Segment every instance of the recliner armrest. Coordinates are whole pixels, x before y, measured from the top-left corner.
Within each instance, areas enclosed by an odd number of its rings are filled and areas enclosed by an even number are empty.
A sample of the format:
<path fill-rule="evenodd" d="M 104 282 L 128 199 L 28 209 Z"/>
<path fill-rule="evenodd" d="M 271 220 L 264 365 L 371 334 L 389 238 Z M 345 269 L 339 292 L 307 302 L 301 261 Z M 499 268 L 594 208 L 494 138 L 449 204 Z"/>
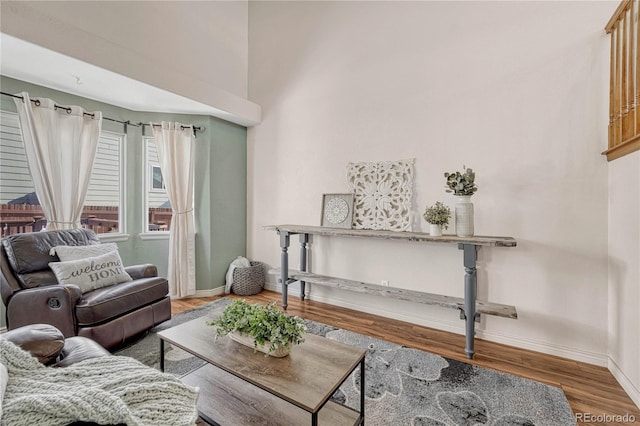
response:
<path fill-rule="evenodd" d="M 157 267 L 152 264 L 143 264 L 139 265 L 125 266 L 125 271 L 130 275 L 132 279 L 136 279 L 152 277 L 158 277 Z"/>
<path fill-rule="evenodd" d="M 91 339 L 79 336 L 67 338 L 58 360 L 54 366 L 57 367 L 65 367 L 81 361 L 98 357 L 107 356 L 111 355 L 109 351 L 108 351 L 97 342 Z"/>
<path fill-rule="evenodd" d="M 65 344 L 65 339 L 61 331 L 49 324 L 34 324 L 24 326 L 8 331 L 0 336 L 29 352 L 41 362 L 44 364 L 49 364 L 55 361 L 57 357 L 61 352 Z"/>
<path fill-rule="evenodd" d="M 53 285 L 23 290 L 14 294 L 7 306 L 8 329 L 12 330 L 27 325 L 36 323 L 51 324 L 61 331 L 64 336 L 69 337 L 76 335 L 75 307 L 82 295 L 80 288 L 75 285 Z"/>

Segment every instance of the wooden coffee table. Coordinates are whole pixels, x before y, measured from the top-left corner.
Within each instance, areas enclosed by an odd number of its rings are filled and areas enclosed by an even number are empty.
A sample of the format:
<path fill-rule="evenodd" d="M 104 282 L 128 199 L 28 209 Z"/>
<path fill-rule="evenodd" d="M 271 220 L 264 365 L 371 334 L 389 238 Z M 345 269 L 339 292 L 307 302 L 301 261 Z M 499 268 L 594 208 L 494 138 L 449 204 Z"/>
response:
<path fill-rule="evenodd" d="M 304 424 L 333 426 L 338 425 L 364 425 L 365 350 L 307 333 L 304 343 L 294 346 L 288 356 L 282 358 L 266 357 L 261 353 L 231 340 L 227 337 L 215 338 L 216 329 L 206 324 L 215 317 L 210 316 L 196 319 L 160 332 L 160 367 L 164 372 L 164 343 L 168 342 L 205 361 L 205 365 L 180 378 L 186 384 L 199 387 L 198 410 L 204 420 L 213 425 L 283 425 L 298 426 Z M 360 412 L 330 400 L 331 396 L 359 365 L 360 367 Z"/>

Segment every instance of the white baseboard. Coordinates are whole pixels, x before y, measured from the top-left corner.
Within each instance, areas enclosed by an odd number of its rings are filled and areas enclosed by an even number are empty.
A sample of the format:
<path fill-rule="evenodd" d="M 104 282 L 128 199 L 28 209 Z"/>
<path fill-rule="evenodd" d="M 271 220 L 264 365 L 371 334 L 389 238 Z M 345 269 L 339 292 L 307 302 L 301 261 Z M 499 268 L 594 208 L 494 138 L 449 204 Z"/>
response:
<path fill-rule="evenodd" d="M 484 340 L 551 355 L 604 367 L 608 364 L 607 355 L 559 345 L 555 345 L 530 339 L 526 339 L 478 329 L 475 336 Z M 427 315 L 420 318 L 395 312 L 360 304 L 351 299 L 347 300 L 342 298 L 321 296 L 313 292 L 307 292 L 305 297 L 312 300 L 390 318 L 457 334 L 464 334 L 464 321 L 449 321 Z M 277 292 L 282 292 L 282 285 L 272 282 L 266 282 L 265 289 Z M 297 284 L 293 284 L 289 289 L 288 295 L 299 298 L 299 288 Z"/>
<path fill-rule="evenodd" d="M 607 367 L 614 377 L 636 405 L 640 409 L 640 390 L 626 375 L 619 367 L 615 361 L 608 356 L 608 363 Z"/>
<path fill-rule="evenodd" d="M 189 297 L 210 297 L 220 295 L 224 295 L 225 293 L 225 288 L 223 285 L 222 287 L 218 287 L 213 289 L 203 290 L 197 290 L 195 295 Z"/>
<path fill-rule="evenodd" d="M 512 346 L 519 348 L 556 356 L 603 367 L 607 367 L 607 356 L 604 354 L 558 345 L 517 337 L 510 336 L 498 333 L 483 331 L 478 331 L 477 336 L 485 340 Z"/>
<path fill-rule="evenodd" d="M 187 296 L 183 298 L 189 298 L 211 297 L 213 296 L 222 295 L 226 294 L 224 292 L 225 288 L 223 285 L 222 287 L 218 287 L 213 289 L 203 290 L 197 290 L 195 294 L 193 295 Z"/>

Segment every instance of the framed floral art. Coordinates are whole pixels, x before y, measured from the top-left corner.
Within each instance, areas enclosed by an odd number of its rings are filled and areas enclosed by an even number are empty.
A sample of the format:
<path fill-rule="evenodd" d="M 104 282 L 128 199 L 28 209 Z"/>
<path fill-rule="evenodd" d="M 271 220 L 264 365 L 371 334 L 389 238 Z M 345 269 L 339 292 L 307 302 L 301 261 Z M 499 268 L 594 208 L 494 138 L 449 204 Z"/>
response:
<path fill-rule="evenodd" d="M 323 194 L 322 211 L 321 225 L 326 227 L 345 228 L 352 228 L 353 210 L 354 196 L 351 192 L 346 194 Z"/>

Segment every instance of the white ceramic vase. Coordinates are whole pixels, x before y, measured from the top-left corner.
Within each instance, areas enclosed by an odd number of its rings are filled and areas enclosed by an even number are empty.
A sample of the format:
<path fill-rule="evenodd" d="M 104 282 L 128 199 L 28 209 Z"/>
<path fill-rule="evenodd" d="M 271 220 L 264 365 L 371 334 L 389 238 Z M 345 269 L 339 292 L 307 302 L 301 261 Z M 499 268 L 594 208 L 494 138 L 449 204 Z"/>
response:
<path fill-rule="evenodd" d="M 241 344 L 249 347 L 266 354 L 270 356 L 279 358 L 287 356 L 290 352 L 285 348 L 281 347 L 277 348 L 274 352 L 269 353 L 270 341 L 265 341 L 264 345 L 259 345 L 255 346 L 253 337 L 248 335 L 235 332 L 230 332 L 228 335 L 231 339 Z"/>
<path fill-rule="evenodd" d="M 442 236 L 442 229 L 441 225 L 433 224 L 429 224 L 429 232 L 430 236 Z"/>
<path fill-rule="evenodd" d="M 456 235 L 460 237 L 469 237 L 474 235 L 474 207 L 470 200 L 472 196 L 457 196 L 457 201 L 455 205 Z"/>

